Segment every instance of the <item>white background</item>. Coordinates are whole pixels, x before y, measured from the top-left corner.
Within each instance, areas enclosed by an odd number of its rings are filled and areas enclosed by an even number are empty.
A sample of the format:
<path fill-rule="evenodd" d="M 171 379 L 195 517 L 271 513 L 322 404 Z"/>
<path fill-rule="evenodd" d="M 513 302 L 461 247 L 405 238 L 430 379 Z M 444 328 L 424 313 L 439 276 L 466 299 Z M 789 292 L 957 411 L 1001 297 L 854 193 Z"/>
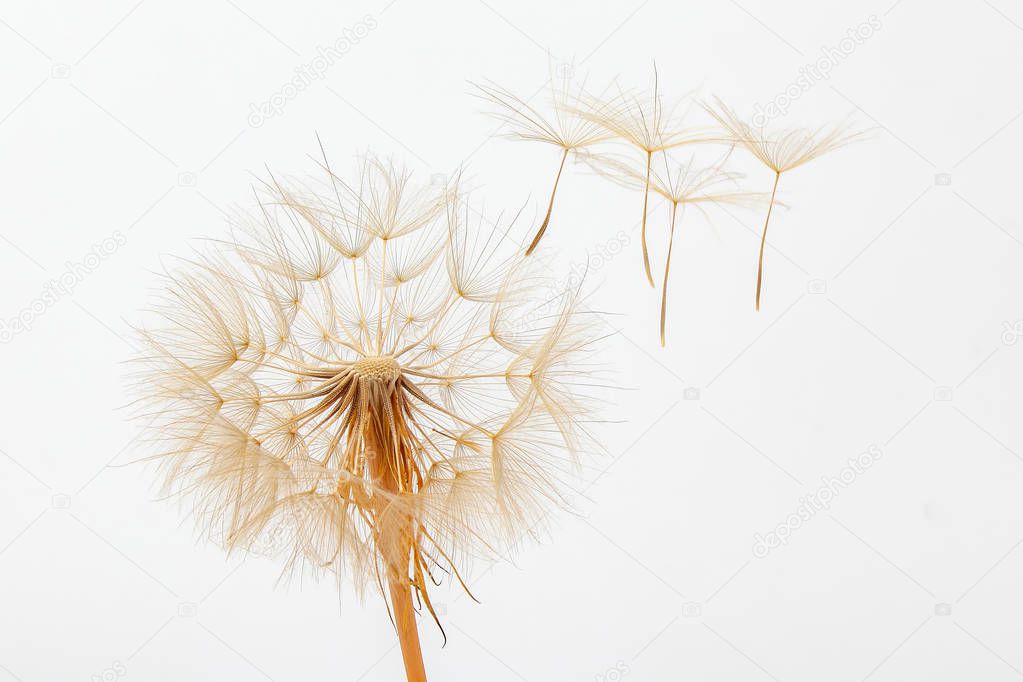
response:
<path fill-rule="evenodd" d="M 311 171 L 317 131 L 338 167 L 365 148 L 404 156 L 426 178 L 465 161 L 491 209 L 528 201 L 527 221 L 545 201 L 557 151 L 494 137 L 496 123 L 479 114 L 465 81 L 490 78 L 529 97 L 544 85 L 550 64 L 572 63 L 598 87 L 614 78 L 645 86 L 656 60 L 664 91 L 720 95 L 748 113 L 874 14 L 881 27 L 798 98 L 784 124 L 850 119 L 876 130 L 871 140 L 785 176 L 768 251 L 764 310 L 752 311 L 759 212 L 719 211 L 685 224 L 676 245 L 668 349 L 656 345 L 657 296 L 643 284 L 636 229 L 640 200 L 569 163 L 545 248 L 568 271 L 630 241 L 619 255 L 590 261 L 595 306 L 618 331 L 606 356 L 624 390 L 600 431 L 609 454 L 593 461 L 579 515 L 555 518 L 547 541 L 523 550 L 513 565 L 475 566 L 469 580 L 483 605 L 440 591 L 449 642 L 443 650 L 437 629 L 422 625 L 431 680 L 1013 680 L 1023 677 L 1023 222 L 1018 213 L 1023 142 L 1023 8 L 1011 1 L 258 2 L 250 0 L 0 4 L 0 315 L 6 321 L 30 307 L 48 282 L 119 230 L 127 242 L 0 348 L 0 678 L 33 682 L 123 680 L 402 680 L 401 659 L 380 601 L 361 602 L 327 582 L 275 586 L 277 566 L 199 544 L 183 509 L 157 500 L 150 471 L 133 460 L 121 363 L 131 354 L 126 331 L 155 284 L 161 254 L 187 254 L 196 237 L 224 235 L 222 208 L 246 202 L 253 173 Z M 369 17 L 376 26 L 322 77 L 259 127 L 249 126 L 250 106 L 279 92 L 299 66 Z M 850 459 L 876 445 L 881 457 L 764 559 L 753 556 L 754 536 L 771 532 Z M 663 262 L 665 207 L 650 214 L 655 265 Z M 750 189 L 768 189 L 770 177 L 751 166 Z"/>

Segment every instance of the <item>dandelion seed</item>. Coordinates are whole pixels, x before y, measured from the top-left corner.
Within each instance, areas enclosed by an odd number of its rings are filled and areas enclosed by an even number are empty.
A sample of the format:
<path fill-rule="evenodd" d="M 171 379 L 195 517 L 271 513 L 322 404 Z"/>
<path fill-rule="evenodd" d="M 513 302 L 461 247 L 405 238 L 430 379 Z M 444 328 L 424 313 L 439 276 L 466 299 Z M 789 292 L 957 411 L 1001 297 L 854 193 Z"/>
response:
<path fill-rule="evenodd" d="M 718 141 L 710 130 L 684 127 L 676 105 L 665 108 L 660 90 L 658 74 L 655 64 L 652 92 L 640 93 L 618 87 L 616 93 L 609 98 L 597 97 L 583 94 L 575 111 L 581 117 L 596 124 L 616 137 L 641 151 L 644 157 L 646 177 L 643 184 L 643 209 L 641 225 L 641 242 L 644 270 L 651 288 L 654 284 L 650 263 L 646 233 L 649 193 L 654 154 L 685 145 Z"/>
<path fill-rule="evenodd" d="M 637 169 L 632 161 L 608 155 L 588 155 L 585 159 L 595 170 L 621 185 L 631 189 L 648 188 L 671 203 L 669 224 L 667 252 L 663 276 L 660 309 L 660 342 L 662 347 L 666 345 L 666 325 L 667 293 L 675 231 L 683 216 L 687 206 L 692 206 L 704 213 L 707 205 L 720 205 L 753 206 L 766 199 L 766 195 L 733 189 L 741 175 L 724 169 L 733 150 L 729 150 L 709 166 L 698 166 L 696 155 L 692 156 L 685 162 L 671 162 L 665 154 L 663 169 L 654 168 L 648 177 L 646 171 Z"/>
<path fill-rule="evenodd" d="M 585 83 L 573 87 L 570 72 L 557 76 L 551 73 L 548 106 L 550 113 L 546 114 L 513 93 L 495 84 L 473 84 L 479 97 L 494 107 L 488 114 L 510 127 L 507 137 L 518 140 L 540 142 L 556 146 L 561 150 L 560 160 L 551 192 L 545 216 L 541 224 L 526 251 L 526 255 L 531 255 L 548 228 L 551 219 L 555 197 L 568 154 L 580 151 L 612 137 L 600 125 L 578 115 L 572 107 L 585 90 Z"/>
<path fill-rule="evenodd" d="M 136 392 L 153 457 L 161 466 L 167 491 L 190 495 L 199 528 L 229 550 L 266 551 L 271 544 L 284 558 L 286 570 L 328 572 L 351 579 L 360 590 L 372 585 L 386 595 L 409 680 L 426 680 L 416 622 L 417 605 L 438 620 L 430 589 L 445 573 L 467 590 L 463 573 L 473 557 L 491 555 L 539 526 L 551 508 L 566 503 L 559 483 L 576 468 L 589 406 L 581 385 L 590 372 L 591 322 L 580 314 L 578 292 L 544 289 L 542 308 L 535 303 L 541 276 L 503 236 L 509 225 L 487 232 L 468 222 L 468 202 L 451 188 L 417 187 L 411 173 L 388 161 L 366 157 L 354 183 L 345 182 L 323 161 L 327 179 L 312 185 L 273 179 L 260 190 L 258 211 L 234 219 L 236 237 L 170 271 L 154 325 L 139 331 L 147 349 L 139 359 Z"/>
<path fill-rule="evenodd" d="M 783 173 L 793 170 L 831 151 L 838 149 L 862 138 L 865 133 L 851 130 L 842 125 L 823 126 L 814 130 L 800 129 L 781 130 L 769 135 L 762 128 L 750 125 L 719 99 L 715 98 L 713 105 L 704 104 L 704 108 L 722 127 L 734 142 L 742 146 L 765 166 L 774 172 L 774 179 L 761 239 L 759 250 L 755 302 L 755 309 L 759 312 L 763 279 L 763 265 L 767 231 L 780 178 Z"/>

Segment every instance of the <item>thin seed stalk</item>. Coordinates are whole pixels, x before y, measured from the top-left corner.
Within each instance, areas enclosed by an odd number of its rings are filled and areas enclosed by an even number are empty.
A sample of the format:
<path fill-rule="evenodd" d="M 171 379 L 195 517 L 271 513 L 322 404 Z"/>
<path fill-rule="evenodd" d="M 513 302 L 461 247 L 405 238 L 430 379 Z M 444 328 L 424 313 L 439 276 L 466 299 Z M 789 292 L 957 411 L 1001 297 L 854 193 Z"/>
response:
<path fill-rule="evenodd" d="M 646 276 L 651 287 L 655 286 L 651 271 L 646 236 L 646 227 L 648 207 L 649 190 L 652 159 L 652 151 L 647 151 L 646 180 L 644 190 L 644 199 L 642 220 L 641 227 L 641 242 L 644 267 Z"/>
<path fill-rule="evenodd" d="M 759 252 L 755 304 L 755 310 L 759 312 L 760 306 L 763 276 L 763 265 L 767 231 L 775 199 L 776 192 L 780 178 L 780 172 L 776 172 L 775 178 L 761 240 Z"/>
<path fill-rule="evenodd" d="M 385 277 L 387 269 L 387 249 L 388 241 L 385 237 L 383 241 L 381 261 L 380 294 L 379 293 L 378 315 L 377 330 L 376 349 L 378 354 L 382 352 L 383 338 L 382 332 L 383 324 L 383 307 L 385 295 Z"/>
<path fill-rule="evenodd" d="M 672 206 L 668 248 L 662 287 L 662 291 L 660 317 L 660 343 L 663 348 L 666 344 L 665 328 L 666 312 L 666 298 L 674 234 L 675 230 L 678 204 L 676 201 Z"/>
<path fill-rule="evenodd" d="M 408 558 L 411 552 L 411 527 L 393 528 L 392 524 L 386 524 L 387 532 L 401 534 L 398 540 L 399 556 L 407 558 L 402 566 L 396 566 L 386 560 L 387 580 L 394 625 L 399 642 L 408 682 L 427 682 L 411 592 L 412 588 L 407 573 Z M 376 428 L 378 424 L 388 423 L 384 414 L 370 415 L 365 430 L 365 442 L 371 455 L 370 460 L 374 479 L 379 486 L 391 493 L 398 493 L 400 487 L 388 444 L 394 441 L 385 434 L 378 434 Z M 378 541 L 385 547 L 390 547 L 396 538 L 379 537 Z"/>
<path fill-rule="evenodd" d="M 560 178 L 569 152 L 569 147 L 564 148 L 561 160 L 552 189 L 546 214 L 541 226 L 526 251 L 527 256 L 533 252 L 547 229 L 551 218 L 554 200 Z"/>

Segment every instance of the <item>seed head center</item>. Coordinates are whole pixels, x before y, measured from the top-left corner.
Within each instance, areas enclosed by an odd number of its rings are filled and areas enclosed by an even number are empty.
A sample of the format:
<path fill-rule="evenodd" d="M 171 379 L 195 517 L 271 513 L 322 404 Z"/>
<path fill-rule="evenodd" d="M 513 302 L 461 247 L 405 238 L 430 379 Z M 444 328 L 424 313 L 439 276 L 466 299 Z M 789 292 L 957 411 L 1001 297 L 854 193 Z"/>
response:
<path fill-rule="evenodd" d="M 392 356 L 374 356 L 360 359 L 353 364 L 351 369 L 352 373 L 363 380 L 383 382 L 389 382 L 397 379 L 401 373 L 401 368 Z"/>

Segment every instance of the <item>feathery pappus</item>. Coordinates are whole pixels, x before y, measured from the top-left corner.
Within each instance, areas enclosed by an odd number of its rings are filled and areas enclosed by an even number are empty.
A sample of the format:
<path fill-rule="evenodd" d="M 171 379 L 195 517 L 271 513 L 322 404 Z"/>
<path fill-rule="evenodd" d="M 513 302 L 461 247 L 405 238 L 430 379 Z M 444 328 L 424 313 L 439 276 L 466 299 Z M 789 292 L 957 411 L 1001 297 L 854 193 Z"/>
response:
<path fill-rule="evenodd" d="M 815 129 L 793 128 L 772 131 L 747 123 L 717 97 L 712 103 L 698 102 L 691 94 L 670 101 L 665 98 L 655 64 L 652 86 L 645 90 L 622 87 L 617 81 L 597 95 L 586 90 L 585 82 L 572 86 L 569 68 L 557 82 L 544 106 L 493 84 L 476 85 L 477 94 L 489 104 L 487 113 L 509 129 L 506 136 L 519 141 L 543 142 L 563 150 L 545 216 L 526 254 L 532 253 L 549 226 L 557 187 L 569 154 L 618 184 L 643 193 L 640 240 L 644 273 L 649 286 L 656 286 L 649 245 L 649 216 L 651 195 L 668 204 L 670 217 L 661 288 L 660 338 L 662 347 L 666 341 L 667 286 L 675 228 L 688 205 L 703 209 L 713 205 L 750 208 L 766 203 L 767 214 L 761 236 L 757 263 L 755 309 L 760 310 L 764 273 L 764 251 L 772 209 L 781 203 L 776 200 L 780 175 L 860 139 L 863 135 L 843 125 L 823 126 Z M 741 175 L 724 166 L 736 148 L 745 152 L 775 173 L 771 192 L 751 192 L 738 186 Z M 695 149 L 708 146 L 727 146 L 725 155 L 700 162 Z M 709 123 L 693 123 L 690 114 L 703 112 Z M 694 151 L 686 158 L 677 158 L 683 149 Z"/>
<path fill-rule="evenodd" d="M 420 609 L 437 618 L 430 591 L 446 575 L 468 591 L 463 574 L 473 557 L 492 554 L 540 527 L 550 509 L 567 504 L 562 482 L 574 472 L 586 441 L 591 405 L 585 386 L 599 367 L 593 357 L 594 317 L 582 308 L 579 290 L 555 287 L 509 235 L 517 220 L 499 215 L 491 228 L 453 182 L 417 184 L 411 172 L 390 160 L 364 156 L 350 181 L 335 173 L 324 156 L 317 180 L 267 180 L 258 190 L 255 208 L 232 217 L 232 236 L 168 269 L 154 324 L 139 330 L 145 350 L 138 356 L 135 391 L 152 458 L 160 465 L 167 492 L 185 495 L 204 534 L 231 550 L 250 550 L 275 532 L 275 550 L 291 569 L 335 574 L 361 588 L 376 586 L 388 599 L 410 681 L 425 679 L 415 614 Z"/>

